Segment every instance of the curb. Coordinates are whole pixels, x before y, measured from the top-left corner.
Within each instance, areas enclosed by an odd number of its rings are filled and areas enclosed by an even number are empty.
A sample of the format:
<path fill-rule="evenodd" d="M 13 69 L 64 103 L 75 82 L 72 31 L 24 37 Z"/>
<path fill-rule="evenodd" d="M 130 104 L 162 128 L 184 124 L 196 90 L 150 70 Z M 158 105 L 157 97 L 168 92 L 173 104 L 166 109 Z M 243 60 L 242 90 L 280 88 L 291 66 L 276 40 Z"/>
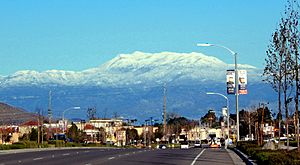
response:
<path fill-rule="evenodd" d="M 247 165 L 256 165 L 256 162 L 255 164 L 254 160 L 249 159 L 249 157 L 245 154 L 239 150 L 235 148 L 231 148 L 231 150 L 233 150 L 246 164 Z"/>

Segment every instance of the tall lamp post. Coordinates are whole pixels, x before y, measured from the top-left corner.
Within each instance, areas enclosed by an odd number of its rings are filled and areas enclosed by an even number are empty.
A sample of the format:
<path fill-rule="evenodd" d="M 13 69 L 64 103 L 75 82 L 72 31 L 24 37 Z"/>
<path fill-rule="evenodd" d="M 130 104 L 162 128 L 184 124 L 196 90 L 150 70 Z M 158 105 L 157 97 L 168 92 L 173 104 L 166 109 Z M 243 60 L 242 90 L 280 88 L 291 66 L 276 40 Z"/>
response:
<path fill-rule="evenodd" d="M 197 46 L 202 47 L 208 47 L 212 46 L 219 47 L 223 48 L 230 52 L 234 57 L 235 69 L 234 68 L 235 72 L 235 94 L 236 98 L 235 96 L 236 104 L 236 113 L 237 123 L 236 121 L 237 129 L 237 141 L 241 140 L 240 139 L 239 132 L 239 119 L 238 98 L 239 93 L 238 92 L 238 76 L 237 59 L 237 53 L 226 47 L 222 45 L 212 44 L 204 43 L 206 44 L 197 44 Z"/>
<path fill-rule="evenodd" d="M 65 120 L 64 116 L 65 112 L 66 112 L 70 110 L 78 110 L 81 108 L 79 107 L 72 107 L 68 108 L 64 110 L 62 115 L 62 119 L 64 123 L 63 133 L 65 133 Z"/>
<path fill-rule="evenodd" d="M 220 93 L 208 92 L 205 94 L 212 95 L 217 95 L 221 96 L 226 99 L 226 103 L 227 115 L 227 130 L 228 132 L 227 133 L 229 139 L 230 132 L 229 127 L 230 129 L 229 117 L 230 119 L 229 106 L 229 102 L 228 97 L 227 97 L 224 95 Z"/>

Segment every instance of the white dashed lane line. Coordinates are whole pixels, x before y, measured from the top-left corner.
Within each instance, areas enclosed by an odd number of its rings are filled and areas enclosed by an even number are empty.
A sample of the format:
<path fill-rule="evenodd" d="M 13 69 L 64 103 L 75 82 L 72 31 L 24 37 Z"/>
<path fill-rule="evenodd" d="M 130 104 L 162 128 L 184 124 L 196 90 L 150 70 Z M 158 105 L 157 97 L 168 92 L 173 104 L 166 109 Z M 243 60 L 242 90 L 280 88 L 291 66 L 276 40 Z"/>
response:
<path fill-rule="evenodd" d="M 40 157 L 39 158 L 35 158 L 33 159 L 34 161 L 38 160 L 42 160 L 44 158 Z"/>

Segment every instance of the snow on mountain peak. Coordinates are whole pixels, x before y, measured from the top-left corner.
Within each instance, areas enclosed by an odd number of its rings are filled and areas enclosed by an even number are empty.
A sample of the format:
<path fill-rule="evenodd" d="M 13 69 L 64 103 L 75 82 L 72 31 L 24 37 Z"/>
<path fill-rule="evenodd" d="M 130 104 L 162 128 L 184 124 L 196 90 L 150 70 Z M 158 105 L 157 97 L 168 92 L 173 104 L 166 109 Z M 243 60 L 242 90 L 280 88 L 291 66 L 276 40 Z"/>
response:
<path fill-rule="evenodd" d="M 111 86 L 137 84 L 145 84 L 170 81 L 182 82 L 192 80 L 202 81 L 207 80 L 213 80 L 217 81 L 225 78 L 226 69 L 232 68 L 232 64 L 227 64 L 215 57 L 194 52 L 188 53 L 162 52 L 158 53 L 148 53 L 137 51 L 130 54 L 121 54 L 109 61 L 98 67 L 85 70 L 80 72 L 57 70 L 51 70 L 40 72 L 29 70 L 18 71 L 14 74 L 2 78 L 1 82 L 1 86 L 26 85 L 43 85 L 47 84 L 70 85 L 88 85 Z M 239 64 L 239 68 L 245 68 L 251 71 L 257 71 L 258 69 L 252 66 Z"/>
<path fill-rule="evenodd" d="M 194 53 L 196 52 L 188 53 L 178 53 L 172 52 L 150 53 L 146 53 L 138 51 L 135 52 L 131 54 L 121 54 L 105 64 L 106 68 L 107 69 L 126 68 L 130 68 L 134 66 L 135 68 L 139 68 L 147 66 L 159 66 L 168 65 L 173 66 L 188 67 L 197 66 L 199 67 L 207 65 L 212 66 L 226 67 L 228 65 L 227 64 L 220 60 L 216 58 L 211 56 L 207 56 L 201 53 Z"/>

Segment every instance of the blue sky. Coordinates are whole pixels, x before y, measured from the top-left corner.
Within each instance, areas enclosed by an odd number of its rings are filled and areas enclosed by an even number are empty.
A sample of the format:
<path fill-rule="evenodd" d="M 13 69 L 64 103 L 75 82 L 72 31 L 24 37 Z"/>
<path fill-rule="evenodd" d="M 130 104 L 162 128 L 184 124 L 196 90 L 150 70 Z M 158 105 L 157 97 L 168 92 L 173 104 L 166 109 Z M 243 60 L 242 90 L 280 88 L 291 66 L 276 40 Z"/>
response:
<path fill-rule="evenodd" d="M 263 67 L 266 48 L 273 32 L 277 27 L 278 22 L 284 10 L 285 0 L 164 0 L 90 0 L 0 0 L 0 56 L 1 62 L 0 75 L 8 75 L 20 70 L 32 70 L 43 71 L 53 69 L 79 71 L 98 66 L 121 53 L 131 53 L 135 51 L 151 52 L 151 53 L 164 51 L 181 52 L 199 52 L 215 56 L 228 63 L 233 63 L 233 59 L 228 52 L 215 47 L 204 48 L 196 47 L 196 43 L 213 43 L 227 46 L 238 53 L 238 63 L 246 63 L 261 68 Z"/>

